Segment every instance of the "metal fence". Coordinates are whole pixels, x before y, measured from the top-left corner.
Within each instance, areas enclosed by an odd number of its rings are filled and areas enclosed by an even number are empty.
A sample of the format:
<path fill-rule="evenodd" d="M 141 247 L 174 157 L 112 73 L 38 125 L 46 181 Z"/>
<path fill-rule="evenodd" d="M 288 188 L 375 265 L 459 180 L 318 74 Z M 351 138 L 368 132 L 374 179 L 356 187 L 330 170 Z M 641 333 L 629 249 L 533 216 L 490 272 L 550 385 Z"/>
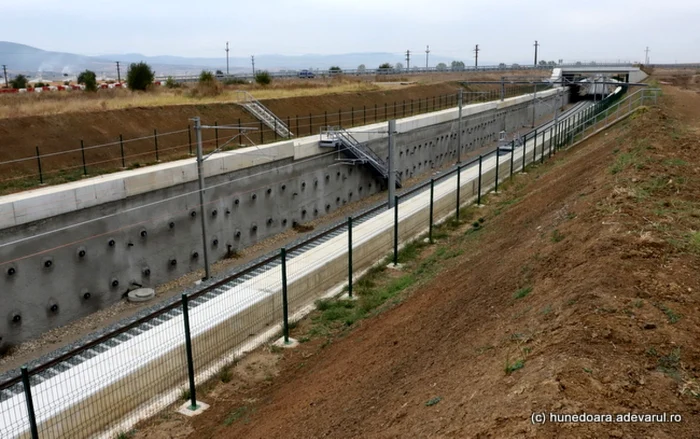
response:
<path fill-rule="evenodd" d="M 44 184 L 57 184 L 79 180 L 84 177 L 93 176 L 125 169 L 133 169 L 165 161 L 182 159 L 191 157 L 196 146 L 193 127 L 189 125 L 179 130 L 160 133 L 155 127 L 150 133 L 134 138 L 125 138 L 121 133 L 112 141 L 100 144 L 88 145 L 81 139 L 73 140 L 74 148 L 48 153 L 36 146 L 34 155 L 17 158 L 0 162 L 0 193 L 24 190 Z M 361 107 L 340 108 L 336 111 L 325 111 L 321 114 L 289 114 L 279 117 L 296 137 L 318 135 L 323 126 L 336 125 L 347 128 L 437 111 L 457 106 L 457 93 L 416 99 L 388 102 Z M 203 145 L 206 152 L 222 148 L 226 150 L 284 140 L 274 128 L 270 128 L 261 121 L 245 123 L 240 118 L 220 123 L 214 120 L 214 125 L 232 125 L 247 129 L 255 127 L 256 131 L 207 130 L 203 132 Z M 500 90 L 485 90 L 476 94 L 465 93 L 465 104 L 490 101 L 514 96 L 533 91 L 532 86 L 520 85 L 509 85 L 502 96 Z"/>
<path fill-rule="evenodd" d="M 288 338 L 290 323 L 306 314 L 319 298 L 337 295 L 346 287 L 351 295 L 353 280 L 389 254 L 393 263 L 400 263 L 399 246 L 426 234 L 432 240 L 433 224 L 458 215 L 460 207 L 473 202 L 480 203 L 483 196 L 517 173 L 590 136 L 632 113 L 639 106 L 656 103 L 658 91 L 642 89 L 622 101 L 616 94 L 581 112 L 531 131 L 507 147 L 503 145 L 466 163 L 458 163 L 452 169 L 397 196 L 392 210 L 383 202 L 356 216 L 250 264 L 231 276 L 182 297 L 145 316 L 139 318 L 48 361 L 23 368 L 12 378 L 0 384 L 0 437 L 64 438 L 111 437 L 179 399 L 189 400 L 189 407 L 197 406 L 197 386 L 215 375 L 221 367 L 281 333 Z"/>

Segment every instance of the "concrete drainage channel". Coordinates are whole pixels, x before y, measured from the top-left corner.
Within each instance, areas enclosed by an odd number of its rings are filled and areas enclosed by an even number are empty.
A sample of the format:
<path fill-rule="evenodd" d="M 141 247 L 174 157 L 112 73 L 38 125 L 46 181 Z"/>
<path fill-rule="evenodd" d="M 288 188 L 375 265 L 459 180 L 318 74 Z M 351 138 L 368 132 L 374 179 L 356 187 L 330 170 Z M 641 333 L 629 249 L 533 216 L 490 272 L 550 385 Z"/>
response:
<path fill-rule="evenodd" d="M 98 340 L 67 357 L 35 370 L 25 383 L 31 385 L 31 397 L 25 391 L 25 384 L 18 380 L 0 390 L 0 437 L 30 437 L 33 418 L 41 437 L 109 437 L 156 413 L 178 398 L 188 375 L 181 303 L 176 301 L 156 315 L 134 322 L 117 335 Z M 348 281 L 348 227 L 343 224 L 331 229 L 320 236 L 290 249 L 285 261 L 286 277 L 282 277 L 282 259 L 278 256 L 272 256 L 226 280 L 210 286 L 191 296 L 188 310 L 192 350 L 197 382 L 202 382 L 215 374 L 220 367 L 260 345 L 279 333 L 285 308 L 292 321 L 311 311 L 315 299 L 340 293 Z M 456 206 L 471 203 L 529 163 L 540 161 L 560 147 L 571 143 L 602 128 L 598 119 L 602 110 L 608 113 L 611 102 L 604 101 L 580 113 L 569 114 L 556 125 L 528 135 L 523 145 L 512 148 L 508 154 L 491 153 L 403 194 L 396 210 L 385 210 L 385 205 L 378 206 L 354 220 L 352 245 L 354 278 L 368 269 L 391 250 L 396 232 L 397 242 L 408 243 L 428 230 L 431 206 L 437 223 L 454 214 Z M 617 104 L 617 120 L 621 119 L 646 100 L 643 94 L 629 101 L 629 109 Z M 288 299 L 285 307 L 282 298 L 283 288 Z"/>

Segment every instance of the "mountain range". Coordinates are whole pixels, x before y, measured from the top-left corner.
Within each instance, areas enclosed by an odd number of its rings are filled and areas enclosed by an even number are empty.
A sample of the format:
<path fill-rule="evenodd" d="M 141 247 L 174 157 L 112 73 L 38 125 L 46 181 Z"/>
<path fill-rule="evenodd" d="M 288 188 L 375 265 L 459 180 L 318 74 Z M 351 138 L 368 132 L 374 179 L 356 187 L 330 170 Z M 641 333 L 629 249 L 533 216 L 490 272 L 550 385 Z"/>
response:
<path fill-rule="evenodd" d="M 11 76 L 21 73 L 34 77 L 42 77 L 47 78 L 63 76 L 75 76 L 78 72 L 88 69 L 95 71 L 100 77 L 117 77 L 116 61 L 120 62 L 122 76 L 126 72 L 129 63 L 144 61 L 156 71 L 156 76 L 194 74 L 204 69 L 226 71 L 226 58 L 205 58 L 170 56 L 148 56 L 132 53 L 91 56 L 60 52 L 48 51 L 17 43 L 0 41 L 0 64 L 6 65 Z M 384 63 L 405 63 L 404 54 L 374 52 L 324 55 L 312 54 L 292 56 L 270 54 L 255 56 L 256 70 L 263 69 L 272 71 L 308 69 L 327 69 L 332 66 L 338 66 L 343 69 L 355 69 L 362 63 L 368 68 L 375 68 Z M 252 68 L 252 58 L 230 57 L 229 62 L 229 70 L 231 74 L 249 72 Z M 429 61 L 432 66 L 442 62 L 449 65 L 454 59 L 432 54 Z M 417 65 L 424 65 L 426 58 L 418 57 Z"/>

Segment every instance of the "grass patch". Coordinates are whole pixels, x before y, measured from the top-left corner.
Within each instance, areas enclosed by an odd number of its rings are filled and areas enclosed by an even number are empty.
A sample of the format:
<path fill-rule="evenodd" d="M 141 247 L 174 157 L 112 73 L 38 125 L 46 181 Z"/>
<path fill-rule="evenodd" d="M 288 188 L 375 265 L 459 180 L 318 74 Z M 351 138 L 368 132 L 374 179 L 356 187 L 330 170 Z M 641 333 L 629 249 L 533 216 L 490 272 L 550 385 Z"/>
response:
<path fill-rule="evenodd" d="M 425 405 L 428 407 L 430 407 L 438 404 L 442 399 L 441 397 L 435 397 L 426 402 Z"/>
<path fill-rule="evenodd" d="M 658 370 L 669 376 L 670 376 L 676 379 L 680 379 L 679 369 L 680 367 L 681 350 L 680 347 L 676 347 L 667 355 L 658 357 L 657 366 L 658 364 Z"/>
<path fill-rule="evenodd" d="M 688 163 L 686 161 L 679 158 L 671 158 L 663 160 L 662 164 L 666 166 L 686 166 Z"/>
<path fill-rule="evenodd" d="M 681 318 L 682 316 L 674 311 L 670 308 L 667 307 L 663 304 L 657 304 L 658 308 L 665 314 L 669 322 L 669 323 L 674 324 L 678 322 Z"/>
<path fill-rule="evenodd" d="M 517 300 L 522 299 L 526 297 L 533 291 L 533 287 L 525 287 L 520 289 L 513 294 L 513 298 Z"/>
<path fill-rule="evenodd" d="M 236 422 L 245 416 L 247 416 L 248 410 L 248 406 L 242 406 L 229 414 L 224 420 L 224 425 L 229 426 Z"/>
<path fill-rule="evenodd" d="M 135 436 L 135 431 L 133 430 L 130 431 L 126 432 L 119 432 L 115 437 L 115 439 L 129 439 Z"/>
<path fill-rule="evenodd" d="M 551 237 L 551 241 L 555 243 L 559 243 L 560 242 L 564 239 L 564 235 L 557 229 L 556 229 L 552 232 Z"/>
<path fill-rule="evenodd" d="M 186 401 L 190 399 L 191 397 L 190 389 L 188 388 L 182 388 L 181 391 L 180 395 L 180 399 L 183 401 Z"/>
<path fill-rule="evenodd" d="M 229 383 L 232 379 L 232 374 L 231 369 L 227 367 L 222 367 L 224 368 L 221 368 L 217 375 L 219 380 L 224 383 Z"/>
<path fill-rule="evenodd" d="M 511 363 L 509 359 L 507 359 L 506 362 L 504 370 L 505 370 L 506 375 L 509 375 L 518 370 L 524 368 L 525 362 L 525 361 L 521 359 L 515 361 L 515 362 Z"/>
<path fill-rule="evenodd" d="M 688 243 L 691 250 L 696 253 L 700 253 L 700 231 L 696 231 L 698 232 L 691 232 L 688 236 Z"/>
<path fill-rule="evenodd" d="M 618 154 L 615 159 L 615 161 L 610 168 L 611 174 L 616 175 L 629 168 L 637 170 L 642 169 L 648 160 L 642 155 L 643 146 L 638 146 L 631 151 Z"/>

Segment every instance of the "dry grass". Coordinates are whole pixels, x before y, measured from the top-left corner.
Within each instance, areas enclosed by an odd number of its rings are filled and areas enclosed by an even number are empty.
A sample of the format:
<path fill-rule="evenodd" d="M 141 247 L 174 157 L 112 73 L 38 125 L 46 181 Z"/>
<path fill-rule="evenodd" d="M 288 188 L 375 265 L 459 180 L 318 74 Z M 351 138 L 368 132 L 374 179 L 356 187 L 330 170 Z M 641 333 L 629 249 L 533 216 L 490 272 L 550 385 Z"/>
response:
<path fill-rule="evenodd" d="M 280 80 L 267 87 L 252 85 L 227 86 L 219 93 L 203 93 L 194 84 L 178 89 L 157 88 L 147 93 L 116 89 L 108 90 L 100 90 L 96 93 L 72 92 L 53 92 L 7 95 L 0 95 L 0 119 L 15 118 L 30 116 L 43 116 L 70 113 L 105 111 L 139 107 L 169 106 L 237 102 L 237 90 L 246 90 L 258 99 L 286 98 L 304 96 L 315 96 L 334 93 L 365 92 L 378 90 L 379 86 L 367 81 L 341 78 L 335 78 L 331 80 L 308 81 L 292 80 Z"/>
<path fill-rule="evenodd" d="M 46 116 L 59 114 L 104 111 L 141 107 L 150 107 L 237 102 L 237 90 L 246 90 L 259 100 L 311 96 L 339 93 L 358 93 L 405 86 L 399 83 L 405 81 L 417 84 L 429 84 L 465 80 L 498 80 L 504 72 L 462 72 L 421 75 L 390 75 L 379 78 L 369 77 L 340 76 L 331 78 L 317 78 L 313 80 L 287 79 L 277 79 L 270 85 L 264 87 L 253 84 L 224 86 L 217 85 L 216 93 L 201 90 L 193 83 L 182 88 L 170 89 L 159 87 L 147 93 L 118 89 L 100 90 L 96 93 L 88 93 L 76 91 L 0 95 L 0 119 L 16 118 L 30 116 Z M 515 72 L 508 72 L 508 77 L 523 74 L 533 75 L 534 72 Z M 547 77 L 548 73 L 536 72 L 540 75 Z"/>

